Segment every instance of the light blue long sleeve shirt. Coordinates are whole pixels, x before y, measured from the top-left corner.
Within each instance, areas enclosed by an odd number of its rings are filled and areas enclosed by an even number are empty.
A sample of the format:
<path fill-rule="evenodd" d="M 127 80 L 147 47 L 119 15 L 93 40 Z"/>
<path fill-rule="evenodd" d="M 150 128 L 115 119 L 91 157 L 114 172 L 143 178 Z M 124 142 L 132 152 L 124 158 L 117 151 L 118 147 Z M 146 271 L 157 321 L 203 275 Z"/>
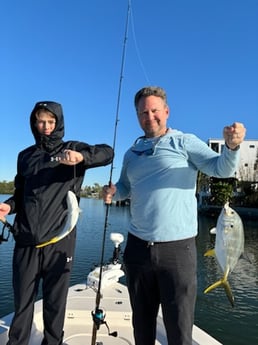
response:
<path fill-rule="evenodd" d="M 239 158 L 239 152 L 230 150 L 225 146 L 221 155 L 212 150 L 209 146 L 193 134 L 185 134 L 176 130 L 169 130 L 166 135 L 159 138 L 139 138 L 135 144 L 125 153 L 120 178 L 116 184 L 117 190 L 113 200 L 131 199 L 131 219 L 129 232 L 143 240 L 156 242 L 180 240 L 196 236 L 198 227 L 197 222 L 196 182 L 198 170 L 210 176 L 222 178 L 233 177 L 236 170 Z"/>

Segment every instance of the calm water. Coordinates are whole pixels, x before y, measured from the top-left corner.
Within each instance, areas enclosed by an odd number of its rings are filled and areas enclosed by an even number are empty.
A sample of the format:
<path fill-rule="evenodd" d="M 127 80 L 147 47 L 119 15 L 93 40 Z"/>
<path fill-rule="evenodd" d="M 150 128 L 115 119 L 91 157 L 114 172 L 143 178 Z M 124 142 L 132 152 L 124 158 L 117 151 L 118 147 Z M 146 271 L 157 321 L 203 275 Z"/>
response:
<path fill-rule="evenodd" d="M 203 253 L 214 245 L 214 238 L 210 235 L 208 230 L 215 225 L 216 219 L 201 216 L 199 220 L 199 235 L 197 239 L 198 255 L 198 293 L 195 323 L 225 345 L 258 345 L 258 227 L 257 222 L 249 221 L 244 222 L 246 240 L 245 249 L 251 264 L 248 260 L 240 259 L 236 268 L 229 278 L 235 298 L 235 308 L 231 308 L 223 289 L 217 289 L 207 295 L 203 295 L 203 290 L 222 275 L 214 259 L 203 257 Z M 101 200 L 87 199 L 82 199 L 80 205 L 83 210 L 78 225 L 77 246 L 71 285 L 83 281 L 91 268 L 100 261 L 104 226 L 105 208 Z M 0 317 L 12 311 L 13 307 L 11 280 L 11 267 L 13 240 L 9 239 L 8 243 L 0 244 Z M 110 207 L 109 224 L 107 231 L 105 251 L 105 258 L 109 259 L 112 255 L 113 247 L 109 238 L 110 232 L 119 232 L 126 234 L 128 228 L 129 212 L 128 208 Z M 2 202 L 7 196 L 0 196 Z M 10 215 L 7 220 L 13 221 Z"/>

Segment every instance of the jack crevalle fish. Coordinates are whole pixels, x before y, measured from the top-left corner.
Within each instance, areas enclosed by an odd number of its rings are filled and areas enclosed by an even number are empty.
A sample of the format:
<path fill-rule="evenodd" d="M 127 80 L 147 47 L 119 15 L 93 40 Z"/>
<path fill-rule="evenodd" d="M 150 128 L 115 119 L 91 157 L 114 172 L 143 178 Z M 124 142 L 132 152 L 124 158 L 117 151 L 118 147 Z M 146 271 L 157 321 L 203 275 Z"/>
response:
<path fill-rule="evenodd" d="M 45 242 L 40 244 L 36 245 L 36 248 L 40 248 L 57 242 L 59 241 L 68 235 L 74 228 L 78 220 L 81 210 L 79 207 L 76 195 L 71 191 L 68 191 L 66 199 L 67 205 L 67 217 L 66 222 L 62 230 L 59 234 L 48 241 Z"/>
<path fill-rule="evenodd" d="M 244 230 L 242 221 L 240 217 L 236 211 L 229 207 L 229 203 L 226 203 L 223 208 L 218 218 L 216 226 L 216 230 L 212 229 L 216 235 L 215 244 L 215 248 L 207 251 L 204 256 L 215 256 L 218 263 L 223 273 L 223 277 L 218 281 L 211 285 L 205 289 L 204 294 L 209 292 L 217 287 L 222 286 L 225 290 L 228 298 L 233 308 L 234 306 L 234 299 L 230 285 L 228 281 L 228 276 L 234 269 L 240 257 L 244 252 Z"/>

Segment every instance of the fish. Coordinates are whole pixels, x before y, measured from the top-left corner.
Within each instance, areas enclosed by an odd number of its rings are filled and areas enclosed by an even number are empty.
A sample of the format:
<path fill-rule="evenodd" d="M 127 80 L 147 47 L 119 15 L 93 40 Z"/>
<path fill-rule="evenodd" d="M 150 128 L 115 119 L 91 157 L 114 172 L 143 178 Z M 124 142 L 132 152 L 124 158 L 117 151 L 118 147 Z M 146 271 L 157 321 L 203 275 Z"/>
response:
<path fill-rule="evenodd" d="M 213 228 L 211 232 L 216 235 L 215 242 L 215 247 L 207 251 L 203 256 L 215 256 L 216 259 L 223 273 L 223 277 L 205 289 L 203 293 L 207 293 L 220 286 L 224 288 L 228 299 L 232 307 L 234 307 L 234 298 L 231 287 L 229 283 L 228 278 L 229 274 L 233 271 L 239 259 L 244 253 L 244 229 L 243 224 L 241 218 L 235 210 L 230 207 L 228 202 L 226 202 L 219 215 L 216 226 L 216 229 Z"/>
<path fill-rule="evenodd" d="M 68 235 L 74 228 L 77 223 L 81 209 L 79 208 L 78 201 L 76 196 L 72 191 L 68 191 L 66 199 L 67 207 L 67 218 L 64 226 L 62 230 L 58 235 L 47 241 L 36 245 L 36 248 L 41 248 L 47 246 L 47 245 L 55 243 L 59 241 Z"/>

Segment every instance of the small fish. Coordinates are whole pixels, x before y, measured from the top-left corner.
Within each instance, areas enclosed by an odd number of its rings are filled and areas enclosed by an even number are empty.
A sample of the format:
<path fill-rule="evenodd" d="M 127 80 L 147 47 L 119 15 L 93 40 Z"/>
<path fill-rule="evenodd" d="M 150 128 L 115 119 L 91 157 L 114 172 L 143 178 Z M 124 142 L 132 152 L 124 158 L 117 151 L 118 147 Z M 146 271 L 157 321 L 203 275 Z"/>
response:
<path fill-rule="evenodd" d="M 209 292 L 217 287 L 222 286 L 225 290 L 228 298 L 233 308 L 234 306 L 234 299 L 230 285 L 228 281 L 228 276 L 234 269 L 240 257 L 244 252 L 244 230 L 242 221 L 240 217 L 235 210 L 230 207 L 228 201 L 222 209 L 217 221 L 216 228 L 216 232 L 213 228 L 211 233 L 216 234 L 215 244 L 215 248 L 207 251 L 204 255 L 207 256 L 215 256 L 218 263 L 223 272 L 223 277 L 218 281 L 211 285 L 205 289 L 204 294 Z"/>
<path fill-rule="evenodd" d="M 78 220 L 81 210 L 79 207 L 76 195 L 71 191 L 68 191 L 66 199 L 67 205 L 67 217 L 65 225 L 60 234 L 45 242 L 40 244 L 36 245 L 36 248 L 40 248 L 57 242 L 59 241 L 68 235 L 74 228 Z"/>

